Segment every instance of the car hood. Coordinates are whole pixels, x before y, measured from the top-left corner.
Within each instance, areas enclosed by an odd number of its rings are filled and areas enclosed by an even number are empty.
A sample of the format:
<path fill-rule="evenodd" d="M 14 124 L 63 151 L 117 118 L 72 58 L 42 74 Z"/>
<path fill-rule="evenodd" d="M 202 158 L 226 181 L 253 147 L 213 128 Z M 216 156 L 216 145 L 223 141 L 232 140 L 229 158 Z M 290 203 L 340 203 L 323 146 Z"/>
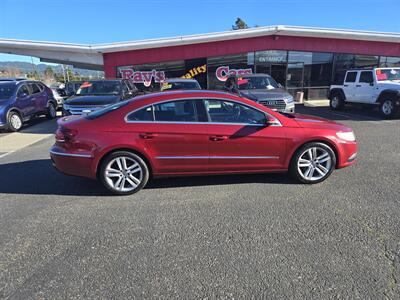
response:
<path fill-rule="evenodd" d="M 265 89 L 260 89 L 244 90 L 240 90 L 241 95 L 252 100 L 264 100 L 275 99 L 279 100 L 289 96 L 291 95 L 283 89 L 277 88 L 269 90 Z"/>
<path fill-rule="evenodd" d="M 342 124 L 326 119 L 314 116 L 300 114 L 294 113 L 296 114 L 292 114 L 293 119 L 295 120 L 300 127 L 307 128 L 317 128 L 319 129 L 323 128 L 330 129 L 334 129 L 340 131 L 350 131 L 352 130 L 348 127 Z"/>
<path fill-rule="evenodd" d="M 382 81 L 378 84 L 381 88 L 383 87 L 389 89 L 400 90 L 400 81 Z"/>
<path fill-rule="evenodd" d="M 64 103 L 68 105 L 106 105 L 114 103 L 119 101 L 120 100 L 120 96 L 112 95 L 89 95 L 87 96 L 73 96 L 67 99 Z"/>

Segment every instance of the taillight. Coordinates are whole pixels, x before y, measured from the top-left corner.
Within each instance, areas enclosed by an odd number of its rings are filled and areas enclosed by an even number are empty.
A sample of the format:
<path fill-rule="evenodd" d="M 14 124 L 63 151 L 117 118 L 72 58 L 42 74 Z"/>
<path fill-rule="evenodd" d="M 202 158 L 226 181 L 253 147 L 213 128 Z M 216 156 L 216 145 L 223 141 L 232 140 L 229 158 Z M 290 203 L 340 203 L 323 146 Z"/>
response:
<path fill-rule="evenodd" d="M 62 143 L 71 141 L 76 136 L 78 132 L 76 130 L 67 128 L 62 126 L 59 126 L 55 134 L 56 143 L 57 142 L 58 142 Z"/>

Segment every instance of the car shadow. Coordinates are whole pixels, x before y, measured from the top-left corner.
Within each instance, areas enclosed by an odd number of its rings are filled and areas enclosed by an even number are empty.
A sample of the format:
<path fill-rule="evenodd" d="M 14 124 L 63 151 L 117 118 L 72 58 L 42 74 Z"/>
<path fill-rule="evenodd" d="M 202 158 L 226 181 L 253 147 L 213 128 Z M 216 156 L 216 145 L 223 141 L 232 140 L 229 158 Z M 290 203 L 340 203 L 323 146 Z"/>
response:
<path fill-rule="evenodd" d="M 329 108 L 325 106 L 321 107 L 309 107 L 301 105 L 296 105 L 296 113 L 316 116 L 335 121 L 347 121 L 345 120 L 354 121 L 381 121 L 386 120 L 380 113 L 377 107 L 363 107 L 355 105 L 347 105 L 345 109 L 340 111 L 334 111 Z"/>
<path fill-rule="evenodd" d="M 50 159 L 41 159 L 12 163 L 0 164 L 0 193 L 7 194 L 23 194 L 46 195 L 85 196 L 109 196 L 110 194 L 100 183 L 94 180 L 64 175 L 55 170 L 52 165 Z M 151 180 L 147 185 L 145 189 L 158 189 L 184 187 L 204 186 L 238 184 L 259 183 L 282 184 L 291 184 L 295 183 L 285 174 L 272 174 L 220 175 L 188 177 L 162 178 Z"/>

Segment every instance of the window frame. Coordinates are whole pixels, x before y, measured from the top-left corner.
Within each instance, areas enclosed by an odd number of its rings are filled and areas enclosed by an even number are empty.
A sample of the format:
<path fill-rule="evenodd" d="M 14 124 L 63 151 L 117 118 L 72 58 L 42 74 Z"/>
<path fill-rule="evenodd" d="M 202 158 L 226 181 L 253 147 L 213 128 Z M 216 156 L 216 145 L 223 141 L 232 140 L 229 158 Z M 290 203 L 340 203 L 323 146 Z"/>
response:
<path fill-rule="evenodd" d="M 17 90 L 16 95 L 17 99 L 18 98 L 20 97 L 19 93 L 22 88 L 24 87 L 26 88 L 28 92 L 27 96 L 33 95 L 32 94 L 30 88 L 28 84 L 24 83 L 25 84 L 20 85 Z"/>
<path fill-rule="evenodd" d="M 42 90 L 38 84 L 34 82 L 32 82 L 28 84 L 31 91 L 31 95 L 34 95 L 39 94 L 43 91 Z M 36 85 L 36 87 L 37 87 L 39 91 L 38 92 L 34 92 L 33 86 Z"/>
<path fill-rule="evenodd" d="M 374 83 L 374 75 L 373 71 L 365 70 L 367 71 L 360 71 L 360 74 L 358 82 L 360 83 L 364 83 L 369 84 Z M 361 81 L 361 78 L 363 73 L 370 73 L 371 75 L 371 81 L 367 82 L 365 81 Z"/>
<path fill-rule="evenodd" d="M 124 118 L 125 123 L 133 123 L 170 124 L 196 124 L 203 125 L 207 124 L 228 125 L 252 126 L 261 127 L 265 127 L 264 124 L 238 123 L 227 123 L 211 122 L 209 118 L 207 110 L 205 106 L 204 100 L 215 100 L 233 102 L 243 105 L 256 110 L 260 112 L 265 115 L 267 121 L 268 117 L 272 118 L 276 121 L 274 123 L 269 125 L 268 127 L 282 127 L 281 121 L 276 117 L 260 109 L 246 104 L 240 101 L 230 99 L 215 97 L 209 97 L 211 98 L 203 97 L 195 97 L 193 98 L 188 98 L 163 100 L 144 106 L 138 108 L 127 113 Z M 156 121 L 154 114 L 154 106 L 152 110 L 153 112 L 153 121 L 136 121 L 128 120 L 129 115 L 143 109 L 162 103 L 176 101 L 180 101 L 182 100 L 194 100 L 192 101 L 201 100 L 199 101 L 202 105 L 203 114 L 205 112 L 208 121 L 188 122 L 164 121 Z M 197 114 L 199 111 L 197 107 Z"/>
<path fill-rule="evenodd" d="M 268 119 L 267 114 L 263 111 L 259 110 L 255 108 L 240 102 L 236 101 L 232 101 L 232 100 L 210 98 L 208 99 L 203 99 L 202 103 L 203 103 L 204 108 L 207 115 L 208 122 L 212 124 L 221 124 L 236 125 L 240 124 L 241 125 L 250 126 L 248 125 L 257 126 L 265 126 L 265 124 L 259 124 L 236 122 L 213 122 L 211 118 L 210 114 L 205 103 L 205 101 L 216 101 L 227 102 L 236 103 L 245 107 L 249 109 L 252 109 L 264 115 L 265 119 L 265 121 Z"/>
<path fill-rule="evenodd" d="M 354 83 L 352 84 L 356 83 L 358 77 L 358 73 L 360 72 L 356 71 L 348 71 L 346 74 L 345 78 L 344 79 L 344 83 L 349 83 L 351 84 Z M 351 73 L 355 73 L 354 81 L 347 81 L 348 75 Z"/>

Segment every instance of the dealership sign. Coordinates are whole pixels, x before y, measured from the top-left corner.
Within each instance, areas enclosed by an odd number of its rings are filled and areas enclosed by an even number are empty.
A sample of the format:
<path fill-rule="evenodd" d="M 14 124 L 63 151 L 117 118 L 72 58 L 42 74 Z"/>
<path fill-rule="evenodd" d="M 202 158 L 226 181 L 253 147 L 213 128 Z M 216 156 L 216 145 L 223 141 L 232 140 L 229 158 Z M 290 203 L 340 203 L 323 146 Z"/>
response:
<path fill-rule="evenodd" d="M 237 75 L 252 74 L 252 70 L 251 68 L 241 69 L 230 69 L 229 66 L 221 66 L 217 68 L 215 73 L 218 80 L 221 81 L 226 81 L 227 79 L 230 75 Z"/>
<path fill-rule="evenodd" d="M 206 73 L 207 69 L 207 67 L 205 63 L 204 65 L 196 67 L 193 68 L 188 71 L 185 75 L 181 76 L 181 78 L 185 78 L 190 79 L 200 74 Z"/>
<path fill-rule="evenodd" d="M 130 68 L 125 68 L 127 69 L 120 69 L 121 77 L 124 79 L 128 79 L 130 80 L 134 83 L 141 83 L 148 87 L 151 85 L 152 79 L 153 81 L 158 83 L 164 81 L 166 77 L 164 71 L 150 70 L 152 71 L 134 71 L 134 70 Z"/>

